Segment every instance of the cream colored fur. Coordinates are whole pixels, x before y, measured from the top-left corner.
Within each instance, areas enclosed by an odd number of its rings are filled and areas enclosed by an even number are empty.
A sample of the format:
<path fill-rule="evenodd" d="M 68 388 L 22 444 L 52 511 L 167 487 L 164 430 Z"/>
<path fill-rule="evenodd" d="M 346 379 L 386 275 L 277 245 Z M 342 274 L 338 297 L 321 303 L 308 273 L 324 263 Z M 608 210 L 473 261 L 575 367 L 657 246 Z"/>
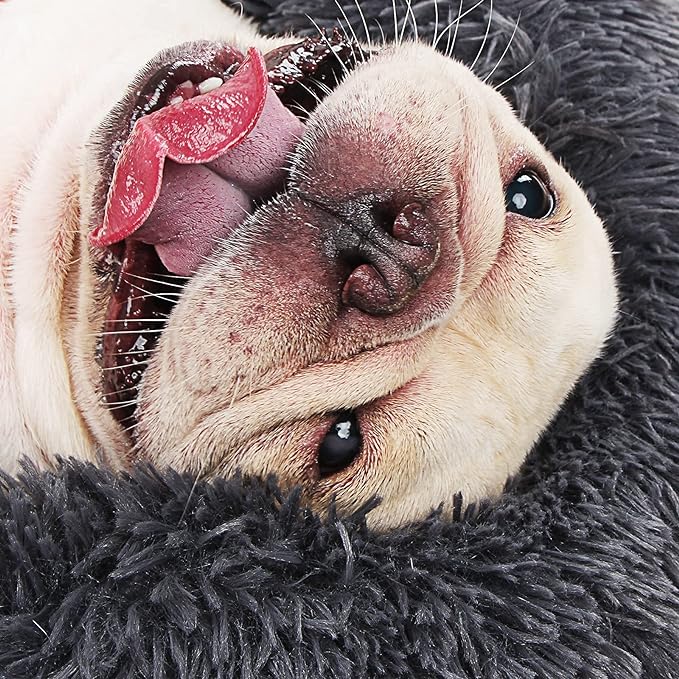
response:
<path fill-rule="evenodd" d="M 397 333 L 378 328 L 369 338 L 352 332 L 323 335 L 323 307 L 314 296 L 314 280 L 273 292 L 255 275 L 251 280 L 230 264 L 236 256 L 256 257 L 257 249 L 246 241 L 228 245 L 192 279 L 175 311 L 145 376 L 140 401 L 139 442 L 135 447 L 100 401 L 100 373 L 93 356 L 106 305 L 93 272 L 93 257 L 81 228 L 93 171 L 85 144 L 139 69 L 161 49 L 192 39 L 220 39 L 268 50 L 282 41 L 267 41 L 215 0 L 200 0 L 187 13 L 185 0 L 132 1 L 84 0 L 11 0 L 0 5 L 0 60 L 16 65 L 5 76 L 6 97 L 0 110 L 0 399 L 0 466 L 13 471 L 21 453 L 46 464 L 60 453 L 122 466 L 139 457 L 203 473 L 276 473 L 285 484 L 301 483 L 310 502 L 322 511 L 334 496 L 341 510 L 350 511 L 377 493 L 384 501 L 371 515 L 374 526 L 385 527 L 416 519 L 461 491 L 466 502 L 495 495 L 517 468 L 579 378 L 599 352 L 616 318 L 616 293 L 610 246 L 602 224 L 577 184 L 516 118 L 506 101 L 462 66 L 421 45 L 391 46 L 349 76 L 313 115 L 293 166 L 293 182 L 324 187 L 329 178 L 306 174 L 316 153 L 330 159 L 343 142 L 361 140 L 353 153 L 373 154 L 385 168 L 435 196 L 452 229 L 458 229 L 463 259 L 455 302 L 431 310 L 429 321 Z M 313 470 L 316 445 L 337 410 L 363 406 L 365 447 L 353 466 L 322 480 Z M 542 164 L 558 195 L 558 211 L 540 227 L 505 213 L 503 186 L 525 162 Z M 250 325 L 244 320 L 255 301 L 268 300 L 268 315 Z M 226 350 L 222 340 L 236 330 L 251 351 Z"/>

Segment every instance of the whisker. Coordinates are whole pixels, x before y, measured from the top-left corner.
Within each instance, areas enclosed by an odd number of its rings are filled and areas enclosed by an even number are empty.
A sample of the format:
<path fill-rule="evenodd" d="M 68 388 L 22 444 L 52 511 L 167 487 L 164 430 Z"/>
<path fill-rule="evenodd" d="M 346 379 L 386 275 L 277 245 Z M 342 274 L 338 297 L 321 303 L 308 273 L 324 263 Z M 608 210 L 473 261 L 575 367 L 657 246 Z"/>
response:
<path fill-rule="evenodd" d="M 131 282 L 128 284 L 133 288 L 139 290 L 147 296 L 153 297 L 170 303 L 175 304 L 178 298 L 181 297 L 181 293 L 177 293 L 167 292 L 163 295 L 149 291 Z M 169 297 L 173 297 L 177 299 L 169 299 Z"/>
<path fill-rule="evenodd" d="M 238 375 L 235 383 L 231 401 L 229 405 L 229 409 L 233 406 L 236 400 L 241 379 L 241 375 Z"/>
<path fill-rule="evenodd" d="M 537 62 L 533 60 L 513 75 L 501 83 L 494 87 L 498 90 L 500 89 L 509 82 L 520 75 L 530 67 Z"/>
<path fill-rule="evenodd" d="M 122 323 L 138 322 L 143 323 L 166 323 L 168 316 L 163 318 L 138 318 L 116 319 L 108 319 L 104 321 L 105 324 Z"/>
<path fill-rule="evenodd" d="M 367 21 L 360 5 L 359 0 L 354 0 L 356 6 L 363 24 L 364 29 L 369 50 L 372 52 L 373 50 L 373 46 L 370 33 L 368 27 Z"/>
<path fill-rule="evenodd" d="M 318 86 L 326 95 L 328 95 L 332 94 L 332 90 L 324 83 L 316 78 L 310 77 L 309 80 L 311 82 Z"/>
<path fill-rule="evenodd" d="M 253 396 L 252 395 L 252 391 L 254 372 L 254 354 L 250 354 L 249 369 L 249 397 Z"/>
<path fill-rule="evenodd" d="M 380 46 L 384 47 L 386 43 L 386 38 L 384 30 L 379 20 L 375 19 L 374 20 L 380 32 L 382 42 Z"/>
<path fill-rule="evenodd" d="M 157 273 L 156 276 L 164 278 L 186 280 L 186 276 L 181 276 L 173 274 L 163 274 Z"/>
<path fill-rule="evenodd" d="M 432 41 L 432 45 L 435 45 L 437 41 L 439 25 L 439 15 L 438 0 L 434 0 L 434 10 L 435 14 L 434 27 L 434 35 Z"/>
<path fill-rule="evenodd" d="M 399 34 L 398 25 L 398 18 L 396 4 L 396 0 L 392 0 L 392 4 L 394 24 L 394 39 L 396 42 L 396 44 L 399 44 L 398 39 Z"/>
<path fill-rule="evenodd" d="M 482 54 L 485 47 L 490 30 L 492 21 L 493 9 L 493 0 L 489 0 L 490 3 L 489 16 L 485 33 L 480 47 L 474 60 L 469 69 L 473 72 L 475 66 Z"/>
<path fill-rule="evenodd" d="M 110 371 L 119 370 L 125 368 L 133 368 L 139 366 L 148 365 L 150 361 L 139 361 L 133 363 L 120 365 L 118 366 L 113 366 L 102 368 L 102 371 Z"/>
<path fill-rule="evenodd" d="M 345 11 L 338 0 L 335 0 L 335 3 L 338 8 L 343 16 L 352 35 L 356 43 L 360 43 L 357 36 L 352 24 L 349 20 Z"/>
<path fill-rule="evenodd" d="M 441 33 L 438 37 L 438 41 L 433 46 L 434 50 L 437 48 L 438 44 L 445 35 L 448 34 L 448 40 L 450 40 L 450 30 L 455 26 L 455 36 L 457 36 L 457 31 L 461 20 L 485 2 L 487 0 L 478 0 L 478 2 L 462 14 L 463 0 L 461 0 L 457 17 L 454 21 L 450 21 L 448 25 Z M 454 47 L 454 40 L 453 42 L 453 49 Z"/>
<path fill-rule="evenodd" d="M 319 106 L 322 102 L 322 101 L 318 95 L 304 83 L 302 82 L 297 83 L 312 96 L 316 101 Z"/>
<path fill-rule="evenodd" d="M 132 334 L 159 334 L 163 332 L 163 329 L 149 329 L 147 330 L 120 330 L 102 331 L 95 333 L 91 333 L 88 335 L 96 337 L 113 335 Z"/>
<path fill-rule="evenodd" d="M 461 23 L 460 20 L 460 16 L 463 6 L 463 0 L 460 0 L 460 5 L 458 11 L 458 21 L 456 22 L 455 29 L 454 33 L 452 37 L 452 43 L 450 40 L 450 32 L 448 37 L 449 50 L 447 53 L 448 58 L 451 58 L 454 52 Z"/>
<path fill-rule="evenodd" d="M 132 399 L 132 400 L 119 403 L 115 405 L 108 405 L 107 403 L 107 408 L 112 411 L 114 411 L 126 408 L 132 405 L 137 405 L 137 399 Z"/>
<path fill-rule="evenodd" d="M 135 419 L 134 421 L 133 419 L 133 423 L 129 426 L 122 429 L 123 432 L 126 433 L 130 432 L 135 429 L 137 428 L 138 424 Z M 134 416 L 129 416 L 132 417 Z"/>
<path fill-rule="evenodd" d="M 125 276 L 157 284 L 181 289 L 183 290 L 185 286 L 180 284 L 157 280 L 153 278 L 146 277 L 130 273 L 126 273 Z"/>
<path fill-rule="evenodd" d="M 519 12 L 514 28 L 507 45 L 504 50 L 495 66 L 487 75 L 483 80 L 484 83 L 487 83 L 490 78 L 500 65 L 502 61 L 508 52 L 510 48 L 518 29 L 521 13 Z"/>
<path fill-rule="evenodd" d="M 407 20 L 408 16 L 410 16 L 414 31 L 415 41 L 419 41 L 419 33 L 416 18 L 412 8 L 412 0 L 406 0 L 406 19 L 404 23 L 403 29 L 404 31 L 407 24 Z"/>
<path fill-rule="evenodd" d="M 349 72 L 346 66 L 332 46 L 324 32 L 318 25 L 316 21 L 309 15 L 305 13 L 305 15 L 314 26 L 318 32 L 321 38 L 332 53 L 335 54 L 336 58 L 345 74 L 349 76 Z"/>
<path fill-rule="evenodd" d="M 149 349 L 131 350 L 126 352 L 122 352 L 116 353 L 116 357 L 127 356 L 137 355 L 142 354 L 152 354 L 156 352 L 158 348 Z"/>

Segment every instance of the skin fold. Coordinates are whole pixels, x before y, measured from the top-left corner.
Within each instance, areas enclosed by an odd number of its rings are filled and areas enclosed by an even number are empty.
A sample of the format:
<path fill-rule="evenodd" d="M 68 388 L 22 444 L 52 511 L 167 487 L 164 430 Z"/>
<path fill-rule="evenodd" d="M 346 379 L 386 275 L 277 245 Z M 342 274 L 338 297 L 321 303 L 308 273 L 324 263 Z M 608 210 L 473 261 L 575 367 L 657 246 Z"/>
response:
<path fill-rule="evenodd" d="M 244 52 L 253 45 L 264 53 L 299 38 L 266 38 L 216 0 L 199 0 L 188 14 L 183 0 L 159 0 L 155 3 L 84 1 L 11 0 L 0 5 L 0 60 L 16 65 L 5 77 L 9 97 L 0 110 L 0 396 L 6 405 L 0 413 L 0 466 L 14 472 L 22 454 L 45 466 L 66 455 L 123 469 L 139 459 L 201 474 L 276 474 L 284 486 L 300 485 L 309 505 L 322 512 L 334 498 L 341 513 L 352 511 L 377 494 L 383 501 L 369 516 L 373 526 L 384 529 L 421 518 L 459 492 L 467 502 L 497 495 L 518 468 L 579 378 L 598 355 L 615 322 L 617 299 L 611 248 L 604 227 L 578 184 L 518 119 L 505 99 L 461 64 L 420 43 L 388 45 L 347 75 L 313 112 L 290 160 L 287 191 L 249 217 L 197 270 L 180 295 L 141 382 L 134 431 L 124 431 L 102 399 L 102 372 L 95 357 L 111 292 L 111 281 L 100 273 L 107 253 L 86 240 L 100 213 L 106 121 L 143 66 L 161 50 L 192 40 L 221 40 Z M 346 226 L 366 203 L 379 200 L 392 207 L 384 248 L 368 256 L 402 259 L 418 274 L 408 280 L 390 259 L 380 265 L 399 291 L 397 303 L 380 297 L 365 269 L 346 284 L 356 263 L 346 254 L 365 247 Z M 352 464 L 329 476 L 318 473 L 318 446 L 339 412 L 355 411 L 364 442 Z M 505 188 L 524 168 L 537 171 L 555 198 L 555 211 L 544 219 L 529 219 L 506 210 Z"/>

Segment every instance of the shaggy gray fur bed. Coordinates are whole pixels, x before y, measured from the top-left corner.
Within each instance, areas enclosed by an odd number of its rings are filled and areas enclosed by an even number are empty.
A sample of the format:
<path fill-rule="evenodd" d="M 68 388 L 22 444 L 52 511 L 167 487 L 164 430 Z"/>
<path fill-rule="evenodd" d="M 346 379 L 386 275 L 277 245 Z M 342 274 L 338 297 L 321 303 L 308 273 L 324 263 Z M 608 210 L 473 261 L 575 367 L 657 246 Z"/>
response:
<path fill-rule="evenodd" d="M 679 677 L 679 3 L 673 0 L 495 0 L 490 41 L 476 67 L 481 75 L 493 69 L 521 12 L 520 26 L 510 50 L 492 79 L 500 84 L 534 59 L 535 63 L 503 88 L 528 124 L 586 188 L 613 236 L 622 295 L 622 311 L 616 332 L 602 360 L 586 376 L 502 500 L 452 523 L 433 517 L 418 527 L 381 536 L 369 534 L 357 519 L 324 525 L 273 489 L 238 481 L 195 484 L 192 478 L 142 469 L 123 479 L 90 467 L 69 464 L 50 475 L 27 471 L 21 481 L 6 478 L 0 492 L 0 676 L 8 679 L 145 677 L 336 678 L 385 677 L 591 678 Z M 313 30 L 305 12 L 329 26 L 339 12 L 332 0 L 245 1 L 245 7 L 269 32 Z M 488 2 L 466 17 L 456 44 L 455 56 L 472 62 L 485 29 Z M 365 0 L 362 7 L 375 38 L 377 18 L 389 35 L 393 9 L 383 0 Z M 433 35 L 434 2 L 413 4 L 421 38 Z M 354 4 L 345 9 L 357 28 L 361 25 Z M 447 20 L 447 5 L 440 3 L 442 22 Z"/>

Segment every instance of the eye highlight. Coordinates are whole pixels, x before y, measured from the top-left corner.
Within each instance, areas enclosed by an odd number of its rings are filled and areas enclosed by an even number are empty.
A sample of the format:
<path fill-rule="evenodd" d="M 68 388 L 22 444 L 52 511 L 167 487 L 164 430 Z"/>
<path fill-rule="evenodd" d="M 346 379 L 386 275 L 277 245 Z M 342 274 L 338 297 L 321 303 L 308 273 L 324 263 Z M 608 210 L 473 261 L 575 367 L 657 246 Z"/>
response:
<path fill-rule="evenodd" d="M 329 476 L 349 466 L 360 452 L 361 444 L 361 437 L 356 417 L 351 413 L 343 413 L 335 421 L 325 436 L 319 447 L 318 454 L 318 465 L 321 477 Z"/>
<path fill-rule="evenodd" d="M 543 219 L 552 214 L 556 200 L 542 179 L 532 170 L 521 170 L 507 187 L 505 198 L 507 211 L 517 214 L 530 219 Z"/>

